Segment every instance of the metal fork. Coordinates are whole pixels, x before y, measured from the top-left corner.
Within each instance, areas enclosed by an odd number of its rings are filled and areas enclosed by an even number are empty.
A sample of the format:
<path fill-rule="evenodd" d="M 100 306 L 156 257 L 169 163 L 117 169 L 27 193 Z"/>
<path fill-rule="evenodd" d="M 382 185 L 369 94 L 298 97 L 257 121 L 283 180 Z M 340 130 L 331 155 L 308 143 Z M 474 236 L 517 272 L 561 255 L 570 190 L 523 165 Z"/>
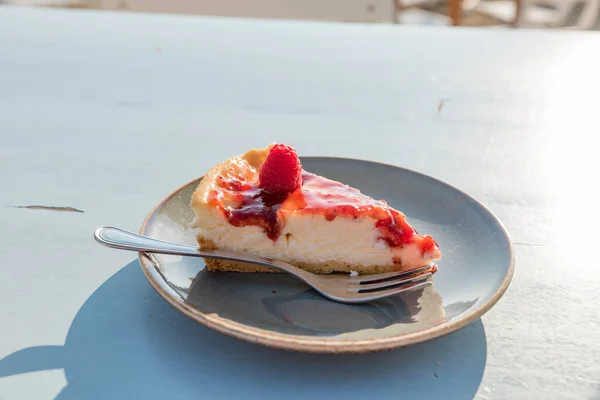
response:
<path fill-rule="evenodd" d="M 423 288 L 431 284 L 430 279 L 433 273 L 433 267 L 429 265 L 406 271 L 364 275 L 340 274 L 320 275 L 309 272 L 287 263 L 272 259 L 259 257 L 239 252 L 233 252 L 217 250 L 202 250 L 197 247 L 163 241 L 113 227 L 101 227 L 95 230 L 94 237 L 99 243 L 114 248 L 133 251 L 229 260 L 247 262 L 277 269 L 290 274 L 302 280 L 324 296 L 332 300 L 344 303 L 357 303 L 366 302 L 391 296 L 404 292 Z"/>

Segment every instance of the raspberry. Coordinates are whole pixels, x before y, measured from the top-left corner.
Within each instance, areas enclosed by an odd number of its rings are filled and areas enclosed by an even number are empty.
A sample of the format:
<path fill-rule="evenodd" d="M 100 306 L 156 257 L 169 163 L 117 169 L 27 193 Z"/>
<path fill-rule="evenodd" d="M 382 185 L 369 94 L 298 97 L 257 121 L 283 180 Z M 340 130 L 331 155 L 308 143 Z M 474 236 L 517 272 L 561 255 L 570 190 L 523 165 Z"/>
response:
<path fill-rule="evenodd" d="M 260 171 L 259 179 L 260 181 L 260 187 L 264 190 L 271 192 L 290 192 L 300 187 L 302 183 L 302 167 L 296 151 L 292 147 L 282 144 L 276 144 L 271 149 Z"/>

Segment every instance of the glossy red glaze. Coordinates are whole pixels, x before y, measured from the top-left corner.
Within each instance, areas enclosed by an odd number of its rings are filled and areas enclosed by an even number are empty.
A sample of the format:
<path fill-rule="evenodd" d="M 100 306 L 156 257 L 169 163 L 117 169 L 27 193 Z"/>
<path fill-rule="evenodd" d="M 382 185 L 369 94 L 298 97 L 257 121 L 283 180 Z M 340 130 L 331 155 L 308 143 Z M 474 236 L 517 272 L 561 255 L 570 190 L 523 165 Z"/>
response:
<path fill-rule="evenodd" d="M 289 213 L 312 214 L 322 214 L 329 222 L 340 216 L 358 219 L 368 217 L 376 220 L 375 226 L 380 230 L 381 238 L 391 247 L 399 247 L 412 242 L 417 232 L 408 224 L 404 215 L 388 206 L 384 200 L 376 200 L 363 194 L 359 190 L 335 181 L 304 171 L 302 175 L 303 181 L 301 187 L 289 193 L 281 192 L 269 192 L 261 189 L 257 183 L 240 182 L 236 177 L 219 177 L 217 183 L 224 190 L 220 191 L 215 190 L 212 197 L 216 205 L 220 206 L 230 224 L 240 227 L 252 225 L 261 227 L 270 239 L 277 240 L 285 222 L 285 215 Z M 420 243 L 423 255 L 437 246 L 431 237 L 425 236 Z M 226 197 L 234 202 L 237 207 L 225 207 L 222 200 Z"/>

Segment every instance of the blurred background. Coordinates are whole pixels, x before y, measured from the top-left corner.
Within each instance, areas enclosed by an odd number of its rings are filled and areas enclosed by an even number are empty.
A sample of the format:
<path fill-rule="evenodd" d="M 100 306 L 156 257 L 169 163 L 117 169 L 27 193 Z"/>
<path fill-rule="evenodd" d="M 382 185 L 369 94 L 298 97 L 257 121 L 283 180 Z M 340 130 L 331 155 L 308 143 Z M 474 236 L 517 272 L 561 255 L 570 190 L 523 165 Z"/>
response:
<path fill-rule="evenodd" d="M 104 10 L 123 10 L 133 12 L 165 13 L 245 17 L 310 20 L 321 20 L 345 22 L 392 23 L 411 24 L 467 26 L 512 28 L 600 30 L 600 0 L 420 0 L 0 0 L 0 4 L 46 7 L 78 8 Z"/>

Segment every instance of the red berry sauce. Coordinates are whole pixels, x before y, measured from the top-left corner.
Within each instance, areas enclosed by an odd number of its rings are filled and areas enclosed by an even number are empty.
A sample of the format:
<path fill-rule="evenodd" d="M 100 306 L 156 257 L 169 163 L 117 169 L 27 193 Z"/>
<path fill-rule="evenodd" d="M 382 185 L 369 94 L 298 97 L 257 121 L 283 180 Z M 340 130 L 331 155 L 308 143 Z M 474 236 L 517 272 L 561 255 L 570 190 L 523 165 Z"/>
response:
<path fill-rule="evenodd" d="M 267 236 L 274 241 L 278 239 L 285 223 L 285 216 L 292 213 L 307 214 L 323 214 L 328 221 L 332 221 L 338 216 L 352 217 L 356 219 L 370 217 L 377 220 L 376 225 L 381 234 L 381 238 L 391 247 L 400 247 L 414 241 L 415 235 L 420 236 L 407 222 L 403 214 L 389 207 L 384 200 L 376 200 L 363 194 L 358 190 L 338 182 L 302 170 L 302 186 L 291 192 L 269 192 L 261 188 L 258 183 L 241 182 L 237 176 L 219 177 L 217 183 L 221 190 L 213 190 L 211 197 L 213 204 L 220 208 L 231 225 L 238 227 L 253 225 L 261 227 Z M 421 236 L 420 243 L 422 254 L 432 251 L 438 246 L 430 236 Z M 237 206 L 224 206 L 223 201 L 225 197 Z"/>

